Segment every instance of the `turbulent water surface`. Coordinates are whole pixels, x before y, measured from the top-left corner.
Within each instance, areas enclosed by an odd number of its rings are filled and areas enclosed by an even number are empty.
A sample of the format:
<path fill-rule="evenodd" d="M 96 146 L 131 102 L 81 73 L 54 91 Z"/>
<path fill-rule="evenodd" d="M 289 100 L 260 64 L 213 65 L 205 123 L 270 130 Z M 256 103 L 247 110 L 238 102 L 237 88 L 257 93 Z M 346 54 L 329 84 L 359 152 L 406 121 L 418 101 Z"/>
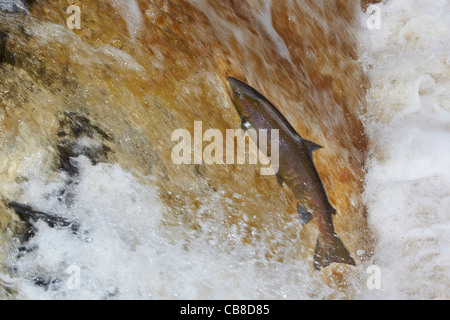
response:
<path fill-rule="evenodd" d="M 450 108 L 450 3 L 446 1 L 398 1 L 389 1 L 381 7 L 381 29 L 361 33 L 363 46 L 361 59 L 372 86 L 368 93 L 368 111 L 364 118 L 365 127 L 372 144 L 367 169 L 364 197 L 369 213 L 368 217 L 376 240 L 376 263 L 380 266 L 384 279 L 379 295 L 386 298 L 417 299 L 449 299 L 450 275 L 449 227 L 450 211 Z"/>
<path fill-rule="evenodd" d="M 393 0 L 375 4 L 380 24 L 374 29 L 366 23 L 371 17 L 367 1 L 257 0 L 200 0 L 0 1 L 0 298 L 10 299 L 336 299 L 407 298 L 449 298 L 449 197 L 450 67 L 449 54 L 450 2 Z M 174 129 L 186 129 L 194 135 L 194 122 L 202 121 L 202 130 L 217 129 L 224 133 L 242 126 L 226 90 L 227 75 L 244 80 L 270 98 L 302 136 L 323 146 L 314 159 L 332 204 L 338 211 L 334 219 L 336 230 L 357 262 L 357 267 L 334 264 L 320 272 L 313 271 L 312 260 L 318 231 L 315 221 L 302 228 L 296 212 L 296 201 L 288 188 L 280 188 L 273 176 L 261 176 L 259 164 L 175 164 L 172 158 Z M 80 10 L 80 28 L 69 28 L 76 11 L 66 9 L 71 5 Z"/>

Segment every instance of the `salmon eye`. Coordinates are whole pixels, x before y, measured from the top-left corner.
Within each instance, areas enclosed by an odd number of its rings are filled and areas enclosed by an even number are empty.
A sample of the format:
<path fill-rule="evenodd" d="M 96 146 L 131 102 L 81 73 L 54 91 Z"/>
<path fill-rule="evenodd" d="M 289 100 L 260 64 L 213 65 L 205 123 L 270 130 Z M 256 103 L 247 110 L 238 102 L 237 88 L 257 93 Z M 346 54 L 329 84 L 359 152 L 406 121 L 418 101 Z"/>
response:
<path fill-rule="evenodd" d="M 242 94 L 237 90 L 235 91 L 234 92 L 234 93 L 237 98 L 241 98 L 242 96 Z"/>

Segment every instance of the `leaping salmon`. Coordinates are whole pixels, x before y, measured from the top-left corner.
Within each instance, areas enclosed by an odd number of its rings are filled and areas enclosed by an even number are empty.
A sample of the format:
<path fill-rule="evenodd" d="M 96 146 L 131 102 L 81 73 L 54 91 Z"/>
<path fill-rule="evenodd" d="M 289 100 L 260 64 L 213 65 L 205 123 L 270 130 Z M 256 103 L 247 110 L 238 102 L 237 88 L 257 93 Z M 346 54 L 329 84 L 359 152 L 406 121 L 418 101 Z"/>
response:
<path fill-rule="evenodd" d="M 252 128 L 258 130 L 263 129 L 268 130 L 279 129 L 279 167 L 276 178 L 281 187 L 284 183 L 290 188 L 298 201 L 297 208 L 302 225 L 306 224 L 314 218 L 318 221 L 319 232 L 314 257 L 314 270 L 320 270 L 335 262 L 356 265 L 348 250 L 335 232 L 333 222 L 333 216 L 337 213 L 329 202 L 327 194 L 313 161 L 313 152 L 323 147 L 315 143 L 302 138 L 273 104 L 252 87 L 232 77 L 227 77 L 228 85 L 232 101 L 242 120 L 242 129 L 248 129 Z"/>

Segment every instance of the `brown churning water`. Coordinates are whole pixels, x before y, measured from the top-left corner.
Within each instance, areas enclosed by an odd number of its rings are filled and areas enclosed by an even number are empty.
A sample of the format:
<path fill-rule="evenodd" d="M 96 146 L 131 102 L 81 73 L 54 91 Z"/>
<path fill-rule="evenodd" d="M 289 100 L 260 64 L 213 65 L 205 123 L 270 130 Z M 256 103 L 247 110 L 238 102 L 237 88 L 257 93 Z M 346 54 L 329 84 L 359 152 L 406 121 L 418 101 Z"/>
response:
<path fill-rule="evenodd" d="M 11 297 L 22 296 L 34 298 L 35 289 L 50 298 L 66 297 L 239 298 L 351 298 L 365 286 L 364 267 L 371 260 L 372 244 L 361 197 L 364 162 L 368 145 L 360 119 L 367 83 L 356 53 L 355 29 L 360 5 L 349 1 L 291 1 L 277 0 L 239 1 L 183 1 L 147 0 L 75 1 L 81 12 L 81 28 L 70 30 L 67 25 L 67 0 L 31 1 L 21 10 L 0 11 L 0 182 L 1 266 L 0 294 Z M 295 196 L 286 188 L 280 189 L 273 177 L 260 175 L 258 166 L 240 165 L 176 165 L 171 160 L 172 132 L 181 127 L 193 132 L 194 121 L 202 121 L 204 130 L 238 128 L 241 122 L 229 98 L 225 78 L 231 74 L 258 87 L 270 101 L 276 101 L 280 111 L 303 137 L 324 146 L 314 161 L 332 206 L 337 210 L 333 225 L 358 264 L 358 268 L 335 264 L 315 275 L 310 261 L 316 244 L 317 230 L 315 223 L 299 228 Z M 21 203 L 38 213 L 56 215 L 67 221 L 76 221 L 81 231 L 73 232 L 61 225 L 51 228 L 41 222 L 34 226 L 35 235 L 27 240 L 20 236 L 30 224 L 13 209 L 8 203 Z M 80 291 L 57 286 L 69 277 L 64 271 L 73 266 L 83 269 Z M 19 245 L 11 239 L 20 235 Z M 51 242 L 62 246 L 46 247 Z"/>

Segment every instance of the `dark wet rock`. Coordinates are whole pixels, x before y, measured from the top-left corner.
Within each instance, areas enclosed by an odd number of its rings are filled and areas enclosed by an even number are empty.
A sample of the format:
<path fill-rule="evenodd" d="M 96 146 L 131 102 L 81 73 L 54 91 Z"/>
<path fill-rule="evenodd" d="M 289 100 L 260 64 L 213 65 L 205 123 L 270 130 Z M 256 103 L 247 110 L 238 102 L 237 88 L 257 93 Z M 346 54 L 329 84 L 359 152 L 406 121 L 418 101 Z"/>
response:
<path fill-rule="evenodd" d="M 14 53 L 9 50 L 8 46 L 9 36 L 7 32 L 8 31 L 2 31 L 0 28 L 0 64 L 6 63 L 12 65 L 14 65 L 15 61 L 14 57 Z"/>
<path fill-rule="evenodd" d="M 27 205 L 21 204 L 14 202 L 10 202 L 6 205 L 15 211 L 18 216 L 24 221 L 30 224 L 30 229 L 34 230 L 33 224 L 37 223 L 38 221 L 42 221 L 46 223 L 49 227 L 53 228 L 58 227 L 63 227 L 70 228 L 73 233 L 75 234 L 79 231 L 80 227 L 76 222 L 54 215 L 34 210 L 34 209 Z M 28 236 L 31 237 L 34 235 L 34 231 Z"/>
<path fill-rule="evenodd" d="M 90 159 L 94 165 L 100 162 L 107 162 L 108 153 L 112 150 L 104 144 L 114 139 L 98 126 L 94 124 L 86 117 L 77 113 L 71 112 L 66 112 L 60 116 L 60 127 L 57 133 L 58 139 L 58 149 L 60 160 L 60 169 L 71 176 L 78 175 L 78 168 L 72 159 L 82 155 Z"/>
<path fill-rule="evenodd" d="M 7 36 L 4 32 L 0 31 L 0 64 L 3 63 L 4 59 L 5 59 L 6 51 Z"/>
<path fill-rule="evenodd" d="M 35 285 L 44 289 L 47 290 L 51 289 L 52 290 L 57 290 L 61 285 L 62 281 L 59 279 L 55 279 L 48 276 L 40 275 L 35 275 L 30 277 L 30 279 L 34 284 Z"/>

